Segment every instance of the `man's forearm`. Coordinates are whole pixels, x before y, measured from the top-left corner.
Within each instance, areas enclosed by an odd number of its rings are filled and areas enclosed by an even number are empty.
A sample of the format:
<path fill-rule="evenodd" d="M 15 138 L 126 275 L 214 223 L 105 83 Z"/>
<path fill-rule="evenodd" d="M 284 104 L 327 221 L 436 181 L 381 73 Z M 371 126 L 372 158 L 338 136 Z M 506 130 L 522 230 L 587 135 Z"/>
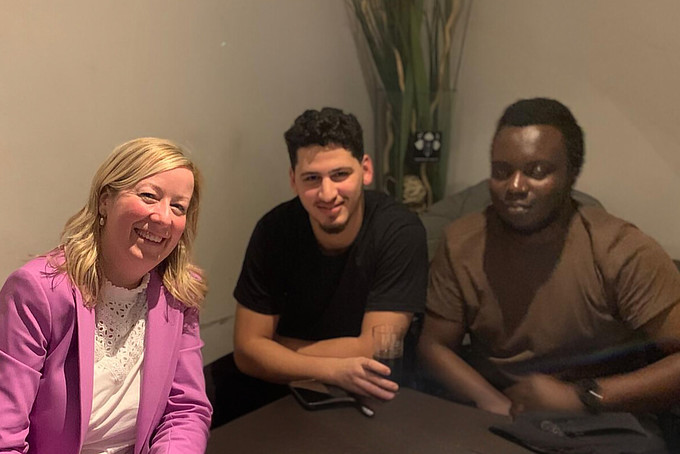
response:
<path fill-rule="evenodd" d="M 336 338 L 318 341 L 309 341 L 278 336 L 274 339 L 282 345 L 300 354 L 311 356 L 321 356 L 341 358 L 361 356 L 372 357 L 372 340 L 364 337 L 346 337 Z"/>
<path fill-rule="evenodd" d="M 595 400 L 588 398 L 587 405 L 604 411 L 622 411 L 639 413 L 663 411 L 680 402 L 680 353 L 676 353 L 648 366 L 626 374 L 597 378 L 596 382 L 599 388 L 592 391 Z M 545 410 L 576 411 L 589 409 L 579 396 L 579 387 L 569 382 L 562 381 L 552 376 L 540 374 L 532 374 L 519 380 L 503 392 L 513 401 L 513 412 Z"/>
<path fill-rule="evenodd" d="M 603 398 L 601 404 L 604 409 L 615 411 L 646 412 L 662 411 L 680 403 L 680 353 L 674 353 L 648 366 L 629 373 L 597 379 Z"/>
<path fill-rule="evenodd" d="M 432 373 L 453 395 L 462 400 L 474 402 L 477 407 L 492 412 L 502 414 L 509 414 L 510 402 L 501 392 L 496 389 L 473 368 L 448 347 L 434 342 L 421 342 L 419 349 L 421 358 Z"/>
<path fill-rule="evenodd" d="M 242 372 L 264 380 L 280 383 L 285 383 L 296 380 L 314 378 L 322 381 L 326 381 L 332 359 L 320 356 L 311 356 L 300 354 L 274 340 L 263 338 L 252 340 L 245 345 L 236 347 L 234 352 L 237 365 Z"/>
<path fill-rule="evenodd" d="M 275 336 L 275 340 L 287 347 L 303 355 L 332 357 L 336 358 L 365 357 L 371 358 L 373 353 L 373 346 L 372 331 L 374 326 L 381 325 L 391 325 L 402 329 L 405 334 L 414 315 L 407 312 L 377 311 L 367 311 L 364 316 L 360 335 L 355 337 L 350 336 L 334 338 L 316 341 L 309 341 L 279 336 Z"/>
<path fill-rule="evenodd" d="M 283 383 L 303 379 L 313 379 L 338 386 L 350 392 L 374 397 L 384 400 L 392 399 L 399 386 L 385 377 L 390 370 L 384 365 L 376 361 L 363 357 L 341 358 L 307 355 L 295 352 L 273 340 L 265 338 L 252 340 L 235 348 L 235 359 L 238 366 L 243 372 L 268 381 Z"/>

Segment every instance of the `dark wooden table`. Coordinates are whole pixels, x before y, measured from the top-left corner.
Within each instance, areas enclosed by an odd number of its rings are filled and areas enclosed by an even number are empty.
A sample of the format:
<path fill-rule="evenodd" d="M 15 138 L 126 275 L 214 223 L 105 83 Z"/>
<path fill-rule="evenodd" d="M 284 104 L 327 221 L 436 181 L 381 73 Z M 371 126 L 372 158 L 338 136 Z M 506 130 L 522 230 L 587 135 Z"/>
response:
<path fill-rule="evenodd" d="M 530 452 L 489 432 L 488 428 L 495 423 L 506 422 L 510 419 L 444 400 L 405 388 L 392 401 L 374 406 L 375 416 L 369 419 L 353 407 L 347 407 L 310 411 L 304 410 L 291 395 L 212 431 L 206 453 L 290 454 L 313 453 L 336 454 L 420 453 L 429 454 L 525 454 Z"/>

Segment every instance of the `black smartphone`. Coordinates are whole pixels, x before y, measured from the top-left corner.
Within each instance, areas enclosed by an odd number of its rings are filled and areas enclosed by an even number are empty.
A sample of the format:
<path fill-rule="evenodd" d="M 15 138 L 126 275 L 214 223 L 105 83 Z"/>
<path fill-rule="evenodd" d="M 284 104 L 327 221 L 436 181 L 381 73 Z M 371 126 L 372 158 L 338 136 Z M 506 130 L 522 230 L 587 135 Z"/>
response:
<path fill-rule="evenodd" d="M 314 380 L 304 380 L 289 383 L 289 387 L 291 392 L 298 402 L 306 409 L 311 410 L 315 410 L 337 406 L 358 406 L 356 398 L 348 394 L 343 390 L 339 388 L 325 385 Z"/>

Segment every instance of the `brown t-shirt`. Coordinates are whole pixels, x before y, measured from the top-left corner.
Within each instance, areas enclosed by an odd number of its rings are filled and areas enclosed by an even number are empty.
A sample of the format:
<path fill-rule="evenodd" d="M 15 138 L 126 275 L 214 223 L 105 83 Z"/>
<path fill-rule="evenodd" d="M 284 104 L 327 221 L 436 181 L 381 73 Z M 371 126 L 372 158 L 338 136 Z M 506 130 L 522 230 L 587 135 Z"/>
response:
<path fill-rule="evenodd" d="M 451 224 L 431 266 L 427 308 L 441 317 L 462 324 L 471 339 L 473 364 L 495 385 L 502 387 L 513 366 L 550 358 L 574 362 L 580 355 L 628 343 L 640 335 L 639 328 L 663 311 L 680 302 L 680 276 L 672 261 L 657 243 L 632 225 L 609 214 L 601 208 L 578 206 L 571 217 L 548 239 L 537 236 L 520 237 L 507 230 L 490 206 L 484 213 L 471 214 Z M 496 369 L 495 365 L 507 373 L 496 376 Z"/>

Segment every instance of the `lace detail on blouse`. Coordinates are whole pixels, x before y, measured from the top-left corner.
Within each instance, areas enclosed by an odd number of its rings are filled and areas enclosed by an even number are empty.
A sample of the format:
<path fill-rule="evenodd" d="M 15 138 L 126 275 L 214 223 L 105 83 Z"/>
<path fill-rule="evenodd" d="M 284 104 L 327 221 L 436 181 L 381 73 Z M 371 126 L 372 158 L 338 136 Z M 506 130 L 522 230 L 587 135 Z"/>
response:
<path fill-rule="evenodd" d="M 149 273 L 143 279 L 139 287 L 132 289 L 127 289 L 115 286 L 106 279 L 100 293 L 100 301 L 95 307 L 95 364 L 109 372 L 116 383 L 122 382 L 129 373 L 143 352 L 147 310 L 146 291 L 149 279 Z"/>

